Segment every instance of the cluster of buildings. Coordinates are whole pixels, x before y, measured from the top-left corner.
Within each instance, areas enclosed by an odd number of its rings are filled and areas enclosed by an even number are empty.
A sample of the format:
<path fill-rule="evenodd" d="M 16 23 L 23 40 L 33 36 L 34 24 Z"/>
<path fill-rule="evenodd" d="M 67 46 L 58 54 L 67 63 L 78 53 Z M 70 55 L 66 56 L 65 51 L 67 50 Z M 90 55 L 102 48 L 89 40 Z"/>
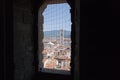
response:
<path fill-rule="evenodd" d="M 64 30 L 61 30 L 60 33 L 60 37 L 56 38 L 51 37 L 53 38 L 52 39 L 44 38 L 44 42 L 43 40 L 44 45 L 44 49 L 42 53 L 43 55 L 43 62 L 42 60 L 44 67 L 44 68 L 51 69 L 63 70 L 70 71 L 71 54 L 71 39 L 69 38 L 64 38 Z"/>
<path fill-rule="evenodd" d="M 43 60 L 44 68 L 54 69 L 61 70 L 65 70 L 69 71 L 70 69 L 71 54 L 71 47 L 70 46 L 66 46 L 58 44 L 55 44 L 51 42 L 48 42 L 46 45 L 46 46 L 43 51 L 42 53 L 43 55 Z"/>

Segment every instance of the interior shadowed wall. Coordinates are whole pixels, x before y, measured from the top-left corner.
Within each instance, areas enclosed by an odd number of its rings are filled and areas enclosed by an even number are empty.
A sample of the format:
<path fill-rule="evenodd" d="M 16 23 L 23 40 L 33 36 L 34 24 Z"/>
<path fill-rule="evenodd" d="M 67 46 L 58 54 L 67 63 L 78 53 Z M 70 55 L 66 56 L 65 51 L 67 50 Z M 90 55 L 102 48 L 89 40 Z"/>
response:
<path fill-rule="evenodd" d="M 33 1 L 31 0 L 13 0 L 13 15 L 14 31 L 14 67 L 15 65 L 14 72 L 14 79 L 17 80 L 32 80 L 32 79 L 34 75 L 34 69 L 35 69 L 33 64 L 34 58 L 34 54 L 35 54 L 33 50 Z"/>

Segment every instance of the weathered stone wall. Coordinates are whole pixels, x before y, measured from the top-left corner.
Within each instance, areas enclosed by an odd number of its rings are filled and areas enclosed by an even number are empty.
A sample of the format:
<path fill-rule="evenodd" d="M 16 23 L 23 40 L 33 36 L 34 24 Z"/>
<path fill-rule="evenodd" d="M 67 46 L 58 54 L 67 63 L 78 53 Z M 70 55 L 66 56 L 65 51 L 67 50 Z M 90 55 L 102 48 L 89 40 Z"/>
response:
<path fill-rule="evenodd" d="M 33 48 L 33 28 L 32 30 L 33 26 L 33 19 L 32 6 L 32 2 L 29 0 L 14 0 L 13 11 L 14 17 L 13 15 L 14 19 L 14 62 L 15 70 L 14 77 L 15 75 L 15 80 L 31 80 L 33 76 L 34 72 L 33 61 L 34 58 L 33 53 L 34 55 Z"/>

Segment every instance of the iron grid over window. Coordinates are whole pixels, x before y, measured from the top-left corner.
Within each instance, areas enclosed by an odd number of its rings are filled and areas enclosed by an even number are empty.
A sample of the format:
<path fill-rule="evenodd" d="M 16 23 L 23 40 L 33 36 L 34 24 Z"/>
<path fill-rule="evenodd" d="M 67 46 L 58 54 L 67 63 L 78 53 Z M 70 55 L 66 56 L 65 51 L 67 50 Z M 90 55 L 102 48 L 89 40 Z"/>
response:
<path fill-rule="evenodd" d="M 44 11 L 42 15 L 43 15 L 44 19 L 43 17 L 43 38 L 42 42 L 43 44 L 43 48 L 42 52 L 40 52 L 38 53 L 40 57 L 38 58 L 41 58 L 39 62 L 39 70 L 43 72 L 57 73 L 60 74 L 70 74 L 71 66 L 70 67 L 71 59 L 71 22 L 70 5 L 69 7 L 68 3 L 63 3 L 59 4 L 51 4 L 47 5 L 47 7 Z M 42 58 L 41 56 L 42 54 Z"/>

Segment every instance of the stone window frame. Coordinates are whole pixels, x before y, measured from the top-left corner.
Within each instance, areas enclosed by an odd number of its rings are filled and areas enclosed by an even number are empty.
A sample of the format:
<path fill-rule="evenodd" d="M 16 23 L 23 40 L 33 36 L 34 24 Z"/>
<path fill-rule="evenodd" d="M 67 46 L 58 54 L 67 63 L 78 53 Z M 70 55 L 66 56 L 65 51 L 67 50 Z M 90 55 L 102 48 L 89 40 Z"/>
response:
<path fill-rule="evenodd" d="M 74 3 L 73 5 L 74 0 L 73 2 L 70 0 L 48 0 L 49 3 L 46 3 L 47 0 L 43 0 L 45 1 L 41 1 L 40 3 L 36 3 L 38 4 L 36 9 L 35 12 L 35 21 L 34 30 L 35 36 L 34 34 L 35 38 L 36 38 L 34 44 L 35 42 L 34 50 L 37 50 L 33 52 L 37 53 L 36 55 L 35 53 L 35 58 L 36 58 L 34 63 L 35 67 L 35 71 L 38 73 L 42 73 L 41 72 L 50 74 L 51 73 L 57 74 L 68 75 L 73 75 L 74 73 L 74 63 L 75 65 L 74 60 L 75 54 L 72 54 L 73 53 L 75 53 L 75 40 L 76 42 L 75 37 L 75 28 L 74 15 L 75 15 L 74 11 L 75 13 L 74 8 Z M 68 3 L 71 8 L 70 10 L 71 16 L 71 24 L 72 22 L 71 27 L 71 39 L 72 41 L 71 46 L 72 50 L 71 48 L 71 61 L 70 67 L 71 65 L 71 71 L 62 71 L 62 70 L 60 71 L 56 70 L 44 69 L 44 71 L 41 71 L 41 69 L 39 69 L 39 59 L 43 59 L 41 58 L 44 56 L 40 55 L 40 58 L 38 58 L 39 55 L 38 54 L 39 50 L 41 53 L 43 49 L 43 43 L 42 45 L 43 41 L 42 43 L 43 36 L 39 36 L 39 35 L 43 35 L 43 17 L 42 12 L 43 14 L 44 10 L 47 6 L 47 4 L 52 4 L 50 1 L 57 3 L 54 1 L 61 1 L 58 3 Z M 41 66 L 43 65 L 42 63 Z M 36 15 L 37 13 L 37 17 Z M 41 18 L 38 18 L 39 17 Z M 39 27 L 40 26 L 42 27 Z M 39 46 L 41 47 L 38 47 Z"/>

